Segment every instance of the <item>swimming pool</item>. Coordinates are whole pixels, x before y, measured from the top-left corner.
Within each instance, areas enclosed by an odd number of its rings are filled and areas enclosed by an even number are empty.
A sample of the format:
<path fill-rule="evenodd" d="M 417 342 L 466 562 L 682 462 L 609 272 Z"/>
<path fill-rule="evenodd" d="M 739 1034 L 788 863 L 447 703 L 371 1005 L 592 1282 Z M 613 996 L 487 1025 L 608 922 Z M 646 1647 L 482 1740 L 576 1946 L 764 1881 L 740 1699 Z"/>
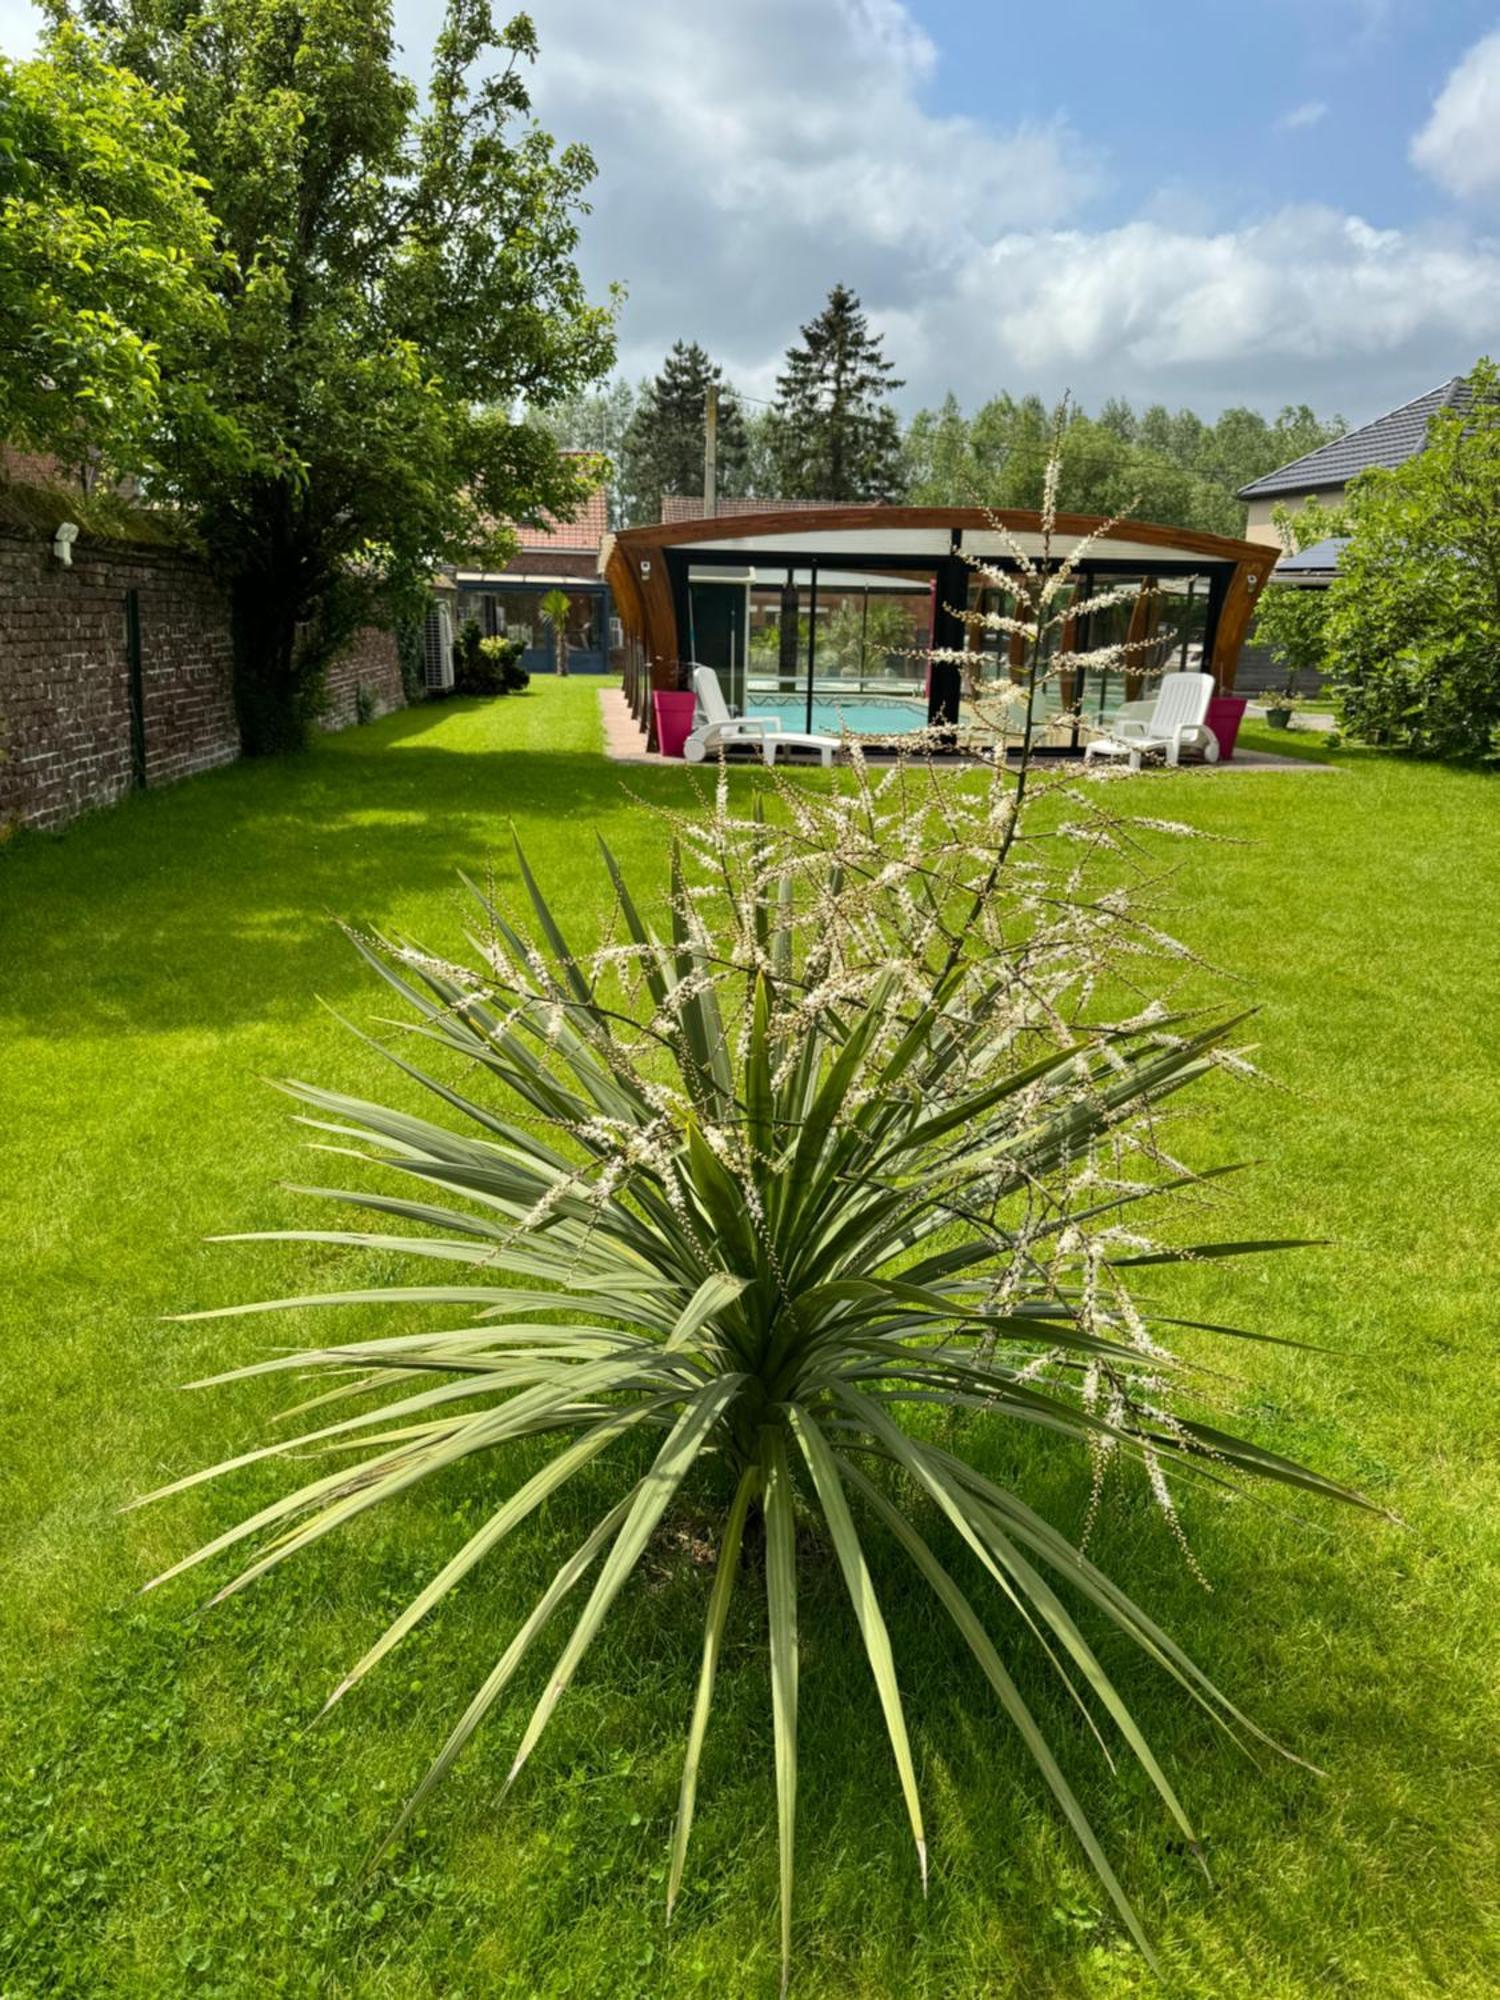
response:
<path fill-rule="evenodd" d="M 925 728 L 927 721 L 927 700 L 923 697 L 874 699 L 856 696 L 837 700 L 815 694 L 812 706 L 812 732 L 837 736 L 843 728 L 857 735 L 893 737 Z M 751 694 L 746 702 L 746 717 L 778 717 L 785 731 L 804 731 L 808 728 L 806 696 L 790 696 L 770 699 Z"/>

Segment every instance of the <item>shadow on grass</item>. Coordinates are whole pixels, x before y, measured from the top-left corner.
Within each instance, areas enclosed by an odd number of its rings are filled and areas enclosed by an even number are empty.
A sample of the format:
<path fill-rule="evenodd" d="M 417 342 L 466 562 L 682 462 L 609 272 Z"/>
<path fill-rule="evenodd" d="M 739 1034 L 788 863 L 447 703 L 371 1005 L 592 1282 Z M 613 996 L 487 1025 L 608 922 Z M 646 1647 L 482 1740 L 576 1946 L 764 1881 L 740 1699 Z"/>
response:
<path fill-rule="evenodd" d="M 608 824 L 611 842 L 632 838 L 631 790 L 650 794 L 655 771 L 618 771 L 597 754 L 571 749 L 513 749 L 451 740 L 451 726 L 469 704 L 401 714 L 278 763 L 244 763 L 87 817 L 59 835 L 25 834 L 0 859 L 0 952 L 11 969 L 0 998 L 0 1019 L 36 1035 L 91 1031 L 136 1034 L 261 1021 L 354 991 L 370 979 L 329 920 L 406 924 L 420 935 L 424 920 L 456 940 L 462 871 L 509 887 L 518 881 L 511 831 L 519 835 L 537 872 L 581 936 L 595 933 L 609 893 L 593 835 Z"/>

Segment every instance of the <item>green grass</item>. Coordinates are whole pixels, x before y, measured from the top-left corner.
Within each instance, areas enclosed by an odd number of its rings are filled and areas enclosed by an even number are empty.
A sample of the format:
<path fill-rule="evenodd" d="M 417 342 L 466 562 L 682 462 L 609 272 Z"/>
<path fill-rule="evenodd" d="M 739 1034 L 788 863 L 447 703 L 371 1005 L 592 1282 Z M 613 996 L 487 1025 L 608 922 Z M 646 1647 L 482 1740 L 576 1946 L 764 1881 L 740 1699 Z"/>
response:
<path fill-rule="evenodd" d="M 204 1245 L 211 1230 L 284 1225 L 305 1212 L 277 1183 L 308 1172 L 286 1106 L 259 1079 L 290 1071 L 341 1087 L 391 1089 L 391 1076 L 318 1002 L 370 1023 L 383 1000 L 328 919 L 344 913 L 460 946 L 459 866 L 513 881 L 512 820 L 561 916 L 586 935 L 603 909 L 595 829 L 638 871 L 660 863 L 660 831 L 626 793 L 686 801 L 684 772 L 610 767 L 599 754 L 594 687 L 572 681 L 515 701 L 426 709 L 326 740 L 301 760 L 226 770 L 0 853 L 0 1017 L 3 1021 L 3 1629 L 0 1633 L 0 1996 L 771 1995 L 776 1985 L 774 1801 L 763 1636 L 748 1592 L 727 1648 L 683 1905 L 667 1934 L 662 1892 L 680 1749 L 695 1686 L 705 1580 L 691 1534 L 663 1543 L 599 1646 L 513 1799 L 495 1796 L 536 1679 L 518 1689 L 401 1852 L 367 1876 L 368 1850 L 601 1489 L 561 1501 L 323 1727 L 308 1726 L 331 1685 L 485 1504 L 479 1467 L 209 1613 L 192 1581 L 140 1599 L 138 1584 L 278 1485 L 273 1474 L 124 1516 L 122 1501 L 257 1437 L 276 1400 L 256 1386 L 180 1395 L 174 1385 L 288 1336 L 255 1321 L 170 1325 L 161 1316 L 348 1274 L 336 1252 Z M 1121 1662 L 1122 1683 L 1206 1832 L 1218 1888 L 1208 1889 L 1135 1779 L 1112 1781 L 1021 1647 L 1019 1675 L 1052 1731 L 1169 1968 L 1160 1987 L 1131 1950 L 974 1673 L 891 1563 L 886 1603 L 915 1712 L 933 1839 L 933 1891 L 922 1904 L 889 1757 L 837 1576 L 809 1568 L 796 1992 L 809 1995 L 1147 1996 L 1488 1996 L 1499 1990 L 1496 1672 L 1496 1025 L 1500 1001 L 1500 791 L 1492 780 L 1342 751 L 1330 771 L 1162 776 L 1137 796 L 1234 842 L 1174 845 L 1173 927 L 1259 1005 L 1263 1060 L 1287 1091 L 1222 1086 L 1202 1099 L 1192 1156 L 1258 1158 L 1228 1201 L 1236 1230 L 1332 1237 L 1329 1249 L 1187 1274 L 1203 1313 L 1328 1344 L 1330 1357 L 1235 1348 L 1226 1399 L 1262 1439 L 1370 1491 L 1409 1523 L 1192 1502 L 1186 1519 L 1215 1594 L 1198 1589 L 1151 1509 L 1132 1496 L 1109 1511 L 1101 1553 L 1234 1698 L 1328 1774 L 1246 1763 L 1141 1662 Z M 1082 1518 L 1086 1472 L 1045 1458 L 1018 1467 L 1066 1518 Z M 1320 746 L 1251 727 L 1247 742 L 1310 755 Z"/>

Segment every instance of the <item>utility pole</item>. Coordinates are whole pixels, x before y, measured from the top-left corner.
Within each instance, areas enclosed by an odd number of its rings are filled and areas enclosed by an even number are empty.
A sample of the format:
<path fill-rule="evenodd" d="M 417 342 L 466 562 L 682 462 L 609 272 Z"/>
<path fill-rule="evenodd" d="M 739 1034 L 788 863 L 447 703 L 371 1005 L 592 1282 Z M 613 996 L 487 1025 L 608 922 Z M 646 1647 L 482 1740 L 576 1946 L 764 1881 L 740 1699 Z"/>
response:
<path fill-rule="evenodd" d="M 705 419 L 704 488 L 704 507 L 706 516 L 715 518 L 717 511 L 717 454 L 718 384 L 711 381 L 707 387 Z"/>

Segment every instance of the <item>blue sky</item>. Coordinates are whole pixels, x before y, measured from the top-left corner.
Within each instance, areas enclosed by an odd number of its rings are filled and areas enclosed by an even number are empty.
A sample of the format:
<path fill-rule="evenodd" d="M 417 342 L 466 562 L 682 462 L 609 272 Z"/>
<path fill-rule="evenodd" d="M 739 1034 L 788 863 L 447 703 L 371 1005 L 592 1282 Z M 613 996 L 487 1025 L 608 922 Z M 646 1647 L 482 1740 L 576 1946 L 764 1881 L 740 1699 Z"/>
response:
<path fill-rule="evenodd" d="M 940 50 L 931 91 L 943 108 L 990 120 L 1045 119 L 1059 111 L 1109 153 L 1110 185 L 1101 205 L 1105 214 L 1130 212 L 1166 188 L 1196 197 L 1216 220 L 1233 221 L 1269 205 L 1317 198 L 1385 225 L 1410 223 L 1444 211 L 1439 192 L 1408 162 L 1406 141 L 1425 122 L 1439 87 L 1469 48 L 1500 23 L 1500 0 L 1196 0 L 1152 0 L 1136 5 L 1104 4 L 1104 0 L 1048 0 L 1045 17 L 1063 58 L 1034 63 L 1024 26 L 1010 72 L 972 60 L 994 23 L 1012 13 L 976 0 L 920 0 L 909 9 Z"/>
<path fill-rule="evenodd" d="M 581 0 L 531 0 L 543 50 L 532 84 L 538 114 L 558 136 L 589 142 L 601 171 L 580 254 L 590 284 L 624 283 L 620 367 L 632 377 L 654 370 L 673 338 L 699 338 L 749 393 L 770 394 L 784 347 L 836 279 L 856 287 L 904 377 L 907 409 L 953 389 L 968 408 L 999 391 L 1075 392 L 1088 407 L 1113 393 L 1212 411 L 1241 400 L 1269 409 L 1300 400 L 1361 422 L 1500 348 L 1500 0 L 1043 0 Z M 441 0 L 396 0 L 397 27 L 413 73 L 421 75 Z M 0 0 L 0 42 L 16 53 L 31 36 L 27 0 Z"/>

